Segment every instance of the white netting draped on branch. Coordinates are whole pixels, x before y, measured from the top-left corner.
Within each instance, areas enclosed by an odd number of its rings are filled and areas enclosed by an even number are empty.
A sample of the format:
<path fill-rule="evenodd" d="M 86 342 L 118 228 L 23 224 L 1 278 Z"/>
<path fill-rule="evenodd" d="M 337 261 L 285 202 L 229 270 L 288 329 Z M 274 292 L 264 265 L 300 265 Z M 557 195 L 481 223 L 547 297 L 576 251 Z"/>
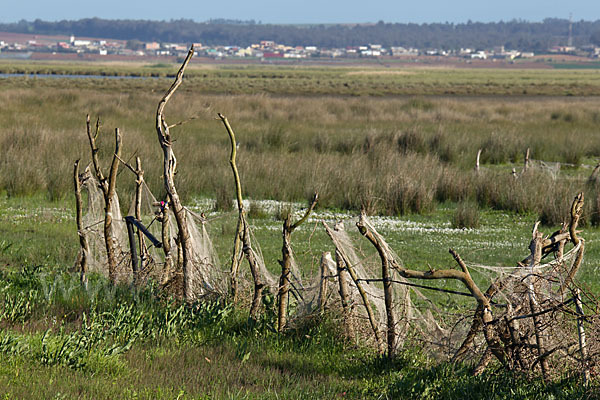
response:
<path fill-rule="evenodd" d="M 566 227 L 546 239 L 534 228 L 534 239 L 530 245 L 532 253 L 515 267 L 493 266 L 464 262 L 452 251 L 463 272 L 456 267 L 443 271 L 444 279 L 435 278 L 436 271 L 429 267 L 429 271 L 408 270 L 403 265 L 400 257 L 394 252 L 368 219 L 363 214 L 358 225 L 367 231 L 378 245 L 378 250 L 394 268 L 390 278 L 393 283 L 392 310 L 395 315 L 395 329 L 398 347 L 406 340 L 418 343 L 436 357 L 446 359 L 472 359 L 479 362 L 478 367 L 485 368 L 490 358 L 488 354 L 495 354 L 507 368 L 529 372 L 540 367 L 545 379 L 567 368 L 571 370 L 596 363 L 598 356 L 598 339 L 588 339 L 587 346 L 597 350 L 582 363 L 581 334 L 578 329 L 584 319 L 582 310 L 575 310 L 576 298 L 579 294 L 574 277 L 582 262 L 585 242 L 580 238 L 571 239 Z M 371 334 L 366 323 L 367 307 L 358 295 L 356 281 L 361 282 L 368 299 L 368 306 L 372 308 L 380 335 L 388 330 L 381 273 L 377 266 L 378 257 L 361 255 L 344 228 L 340 222 L 335 229 L 325 227 L 337 250 L 350 265 L 357 277 L 350 282 L 353 320 L 365 334 Z M 461 281 L 465 273 L 471 278 L 488 300 L 491 308 L 489 312 L 481 308 L 472 288 Z M 597 320 L 596 314 L 585 316 L 585 321 Z M 572 248 L 565 251 L 572 240 Z"/>
<path fill-rule="evenodd" d="M 228 274 L 223 271 L 207 229 L 208 220 L 186 209 L 186 222 L 192 245 L 192 263 L 193 269 L 190 275 L 195 299 L 214 293 L 221 294 L 226 293 Z M 108 277 L 108 266 L 104 236 L 104 199 L 97 180 L 92 176 L 83 181 L 83 187 L 87 193 L 87 202 L 83 215 L 84 233 L 88 239 L 89 245 L 88 263 L 90 271 Z M 112 221 L 112 229 L 117 258 L 117 281 L 131 283 L 133 275 L 126 223 L 121 214 L 118 197 L 116 193 L 113 200 Z M 152 245 L 149 240 L 144 240 L 144 256 L 139 270 L 138 284 L 150 279 L 159 280 L 165 272 L 165 255 L 163 250 Z M 140 201 L 141 221 L 155 238 L 162 242 L 162 222 L 157 219 L 157 211 L 161 204 L 143 182 Z M 174 261 L 179 260 L 177 235 L 178 227 L 173 214 L 169 209 L 168 238 Z M 181 272 L 176 264 L 172 279 L 181 281 Z M 130 204 L 129 215 L 136 215 L 134 195 Z M 140 246 L 137 239 L 136 246 Z"/>

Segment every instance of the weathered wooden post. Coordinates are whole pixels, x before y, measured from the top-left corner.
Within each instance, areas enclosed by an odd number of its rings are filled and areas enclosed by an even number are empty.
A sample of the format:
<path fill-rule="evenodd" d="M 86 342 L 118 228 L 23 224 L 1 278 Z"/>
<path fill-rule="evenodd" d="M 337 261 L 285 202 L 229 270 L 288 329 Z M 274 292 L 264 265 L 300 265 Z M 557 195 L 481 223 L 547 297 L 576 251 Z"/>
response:
<path fill-rule="evenodd" d="M 380 334 L 370 302 L 361 282 L 353 267 L 351 261 L 342 249 L 338 248 L 336 252 L 336 257 L 339 253 L 339 256 L 343 261 L 346 270 L 352 279 L 359 293 L 366 311 L 370 325 L 379 350 L 382 354 L 385 350 L 381 339 Z M 336 241 L 330 227 L 324 222 L 322 222 L 328 235 L 335 243 Z"/>
<path fill-rule="evenodd" d="M 181 247 L 181 259 L 183 274 L 183 296 L 186 301 L 193 301 L 195 296 L 194 290 L 191 277 L 192 271 L 192 246 L 189 231 L 187 225 L 186 213 L 175 186 L 174 178 L 176 170 L 177 162 L 176 158 L 172 149 L 172 141 L 170 132 L 170 128 L 165 119 L 164 112 L 166 105 L 175 92 L 183 82 L 183 74 L 194 53 L 194 47 L 192 46 L 189 51 L 176 76 L 175 80 L 158 104 L 156 115 L 156 131 L 158 136 L 158 140 L 163 152 L 163 167 L 164 185 L 169 199 L 169 203 L 173 210 L 177 224 L 178 230 L 177 238 Z"/>
<path fill-rule="evenodd" d="M 79 271 L 80 269 L 80 281 L 83 287 L 87 290 L 88 281 L 87 276 L 88 264 L 88 260 L 90 249 L 84 229 L 82 219 L 82 208 L 83 210 L 81 194 L 81 178 L 79 174 L 79 164 L 80 160 L 76 160 L 74 164 L 73 179 L 76 204 L 76 221 L 80 246 Z M 86 173 L 88 172 L 86 168 Z"/>
<path fill-rule="evenodd" d="M 390 259 L 389 254 L 381 243 L 377 243 L 371 242 L 376 248 L 381 259 L 382 271 L 382 276 L 384 291 L 384 297 L 386 312 L 387 324 L 387 353 L 388 357 L 393 357 L 395 353 L 397 336 L 396 333 L 396 321 L 393 309 L 393 294 L 390 269 Z M 367 231 L 365 220 L 366 217 L 363 210 L 360 219 L 356 224 L 361 234 L 365 235 L 368 238 L 373 238 L 375 237 L 366 235 Z"/>
<path fill-rule="evenodd" d="M 576 304 L 576 311 L 578 315 L 577 321 L 578 331 L 578 335 L 581 359 L 583 373 L 584 379 L 584 384 L 588 386 L 591 378 L 590 370 L 588 366 L 588 352 L 585 333 L 584 327 L 584 323 L 585 317 L 582 304 L 580 291 L 577 287 L 574 292 L 575 306 Z"/>
<path fill-rule="evenodd" d="M 142 201 L 142 193 L 144 181 L 144 172 L 142 169 L 140 157 L 136 157 L 136 166 L 135 170 L 136 180 L 135 212 L 135 217 L 138 221 L 142 221 L 141 209 Z M 138 228 L 137 233 L 139 245 L 140 257 L 140 270 L 145 270 L 148 259 L 148 255 L 147 250 L 145 245 L 145 241 L 143 233 Z"/>
<path fill-rule="evenodd" d="M 113 284 L 116 283 L 116 274 L 117 262 L 115 253 L 116 251 L 116 239 L 113 232 L 113 224 L 112 226 L 115 205 L 114 201 L 116 194 L 116 181 L 121 151 L 121 138 L 119 128 L 115 129 L 115 149 L 108 178 L 105 178 L 98 160 L 98 148 L 96 144 L 96 140 L 99 132 L 100 124 L 99 118 L 97 119 L 94 135 L 92 132 L 89 114 L 86 118 L 87 133 L 91 149 L 94 171 L 104 198 L 105 206 L 104 231 L 105 245 L 107 254 L 109 273 L 109 279 Z"/>
<path fill-rule="evenodd" d="M 534 277 L 537 275 L 535 269 L 540 263 L 542 255 L 542 235 L 538 230 L 539 221 L 534 226 L 532 237 L 533 236 L 530 246 L 531 253 L 530 272 L 527 283 L 530 309 L 534 324 L 535 334 L 538 351 L 539 362 L 544 380 L 548 381 L 549 377 L 549 368 L 547 360 L 545 356 L 545 350 L 544 339 L 542 331 L 542 325 L 540 319 L 536 315 L 539 307 L 535 290 Z"/>
<path fill-rule="evenodd" d="M 134 227 L 130 220 L 126 217 L 126 223 L 128 235 L 128 239 L 130 247 L 130 254 L 132 266 L 133 277 L 133 281 L 134 287 L 137 283 L 138 277 L 138 262 L 139 262 L 137 253 L 137 249 L 135 240 L 135 236 Z"/>
<path fill-rule="evenodd" d="M 320 282 L 318 300 L 318 307 L 319 313 L 324 313 L 328 294 L 327 280 L 330 279 L 329 268 L 329 262 L 333 262 L 330 252 L 323 252 L 320 261 Z"/>
<path fill-rule="evenodd" d="M 239 175 L 236 162 L 237 145 L 234 132 L 226 117 L 219 113 L 218 115 L 224 125 L 229 136 L 231 145 L 230 162 L 234 179 L 238 209 L 238 219 L 236 231 L 234 239 L 234 247 L 232 257 L 232 262 L 230 272 L 230 293 L 235 302 L 237 294 L 237 275 L 241 258 L 240 250 L 242 251 L 249 264 L 254 283 L 254 290 L 252 303 L 250 313 L 250 318 L 256 322 L 260 316 L 262 303 L 262 293 L 266 285 L 263 281 L 251 244 L 249 226 L 246 217 L 246 213 L 243 204 L 241 181 Z"/>
<path fill-rule="evenodd" d="M 354 328 L 352 318 L 352 311 L 353 307 L 352 303 L 352 299 L 350 295 L 349 280 L 350 279 L 340 252 L 337 249 L 335 253 L 335 258 L 338 277 L 339 291 L 342 307 L 344 324 L 345 326 L 345 331 L 348 338 L 352 338 L 354 335 Z"/>

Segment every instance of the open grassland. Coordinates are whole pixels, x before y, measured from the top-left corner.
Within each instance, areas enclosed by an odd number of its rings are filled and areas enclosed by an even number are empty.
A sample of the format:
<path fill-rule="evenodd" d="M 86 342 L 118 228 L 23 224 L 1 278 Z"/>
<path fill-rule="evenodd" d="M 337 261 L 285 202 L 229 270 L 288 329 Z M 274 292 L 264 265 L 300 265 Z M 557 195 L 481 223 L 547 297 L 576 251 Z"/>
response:
<path fill-rule="evenodd" d="M 567 208 L 576 192 L 584 189 L 587 198 L 582 235 L 587 241 L 585 262 L 578 278 L 597 293 L 600 256 L 597 184 L 587 180 L 600 155 L 599 118 L 596 71 L 469 71 L 419 70 L 390 74 L 387 69 L 263 69 L 252 68 L 194 69 L 167 109 L 168 123 L 191 120 L 172 129 L 174 151 L 178 158 L 177 186 L 192 210 L 206 212 L 210 222 L 210 232 L 222 262 L 229 260 L 236 217 L 227 207 L 233 197 L 228 138 L 215 113 L 227 115 L 239 140 L 238 162 L 253 230 L 269 270 L 277 273 L 281 247 L 281 216 L 287 208 L 298 209 L 316 189 L 321 200 L 314 216 L 294 234 L 293 246 L 299 263 L 307 275 L 315 273 L 321 252 L 333 250 L 318 221 L 352 220 L 362 205 L 373 215 L 373 221 L 408 268 L 446 268 L 453 262 L 446 249 L 455 248 L 469 265 L 512 266 L 527 253 L 533 223 L 541 216 L 549 233 L 567 214 Z M 122 130 L 124 159 L 140 155 L 146 179 L 156 196 L 162 198 L 162 156 L 154 128 L 155 106 L 169 82 L 165 79 L 0 79 L 0 233 L 0 393 L 7 398 L 424 398 L 595 398 L 597 386 L 586 392 L 576 376 L 566 376 L 551 385 L 508 374 L 495 367 L 476 379 L 470 376 L 468 366 L 435 362 L 408 345 L 392 363 L 359 344 L 343 342 L 335 313 L 297 326 L 284 335 L 273 334 L 274 314 L 268 312 L 256 326 L 248 323 L 246 310 L 223 303 L 205 303 L 188 307 L 165 298 L 153 287 L 135 293 L 128 287 L 111 287 L 104 279 L 92 275 L 88 292 L 81 289 L 73 266 L 78 245 L 71 200 L 73 160 L 90 161 L 84 114 L 101 115 L 100 156 L 105 166 L 112 155 L 115 127 Z M 530 148 L 532 159 L 561 163 L 561 168 L 534 168 L 515 179 L 509 171 L 521 171 L 525 149 Z M 130 202 L 133 176 L 122 167 L 117 186 L 125 213 Z M 364 258 L 376 258 L 371 247 L 353 229 L 352 234 Z M 434 301 L 451 306 L 456 299 L 445 294 L 431 296 Z M 477 150 L 482 149 L 480 174 L 473 172 Z M 481 283 L 486 277 L 473 267 L 474 278 Z M 290 205 L 265 200 L 293 201 Z M 452 97 L 449 93 L 478 94 Z"/>

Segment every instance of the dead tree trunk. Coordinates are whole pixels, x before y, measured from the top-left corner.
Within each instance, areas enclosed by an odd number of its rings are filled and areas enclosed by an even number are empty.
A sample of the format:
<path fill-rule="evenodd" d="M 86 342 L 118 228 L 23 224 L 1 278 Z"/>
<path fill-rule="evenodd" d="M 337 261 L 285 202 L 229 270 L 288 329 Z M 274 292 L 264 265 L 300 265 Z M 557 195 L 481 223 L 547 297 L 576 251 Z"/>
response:
<path fill-rule="evenodd" d="M 339 287 L 339 292 L 341 299 L 343 318 L 346 336 L 351 339 L 354 335 L 354 329 L 352 321 L 352 300 L 350 294 L 348 273 L 345 267 L 345 264 L 339 250 L 336 249 L 335 256 Z"/>
<path fill-rule="evenodd" d="M 362 285 L 361 281 L 356 273 L 350 260 L 341 248 L 336 249 L 336 255 L 339 255 L 342 259 L 346 269 L 355 285 L 360 295 L 367 314 L 370 325 L 379 350 L 382 354 L 384 351 L 384 345 L 381 339 L 380 334 L 368 296 Z M 328 235 L 335 243 L 335 239 L 330 227 L 324 222 L 323 223 Z"/>
<path fill-rule="evenodd" d="M 164 161 L 163 165 L 164 183 L 166 191 L 176 219 L 178 230 L 178 240 L 181 245 L 183 278 L 183 296 L 186 301 L 193 301 L 195 297 L 194 289 L 192 285 L 191 273 L 193 268 L 192 261 L 192 246 L 189 231 L 187 225 L 186 213 L 176 189 L 174 178 L 176 171 L 177 162 L 172 149 L 172 142 L 169 127 L 164 116 L 164 111 L 168 102 L 183 81 L 183 74 L 194 53 L 194 48 L 192 46 L 177 74 L 175 80 L 163 97 L 159 103 L 156 114 L 156 129 L 159 143 L 163 151 L 163 157 Z"/>
<path fill-rule="evenodd" d="M 76 204 L 76 221 L 80 245 L 80 256 L 79 260 L 80 280 L 82 286 L 87 290 L 88 278 L 87 280 L 88 258 L 90 249 L 84 229 L 82 219 L 82 205 L 81 190 L 82 178 L 79 173 L 79 160 L 76 160 L 74 164 L 73 180 Z"/>
<path fill-rule="evenodd" d="M 323 252 L 321 257 L 320 264 L 320 282 L 318 300 L 318 309 L 321 314 L 324 312 L 328 294 L 328 290 L 327 282 L 330 277 L 328 263 L 332 261 L 330 252 Z"/>
<path fill-rule="evenodd" d="M 263 281 L 262 276 L 253 251 L 251 245 L 249 230 L 249 227 L 244 215 L 242 220 L 243 226 L 242 237 L 241 241 L 243 244 L 242 250 L 249 264 L 254 283 L 254 287 L 253 298 L 250 313 L 251 320 L 256 321 L 260 318 L 262 305 L 262 293 L 266 285 Z"/>
<path fill-rule="evenodd" d="M 171 242 L 170 223 L 170 218 L 168 201 L 163 201 L 159 203 L 160 209 L 157 215 L 157 219 L 161 224 L 161 235 L 163 252 L 165 257 L 161 279 L 161 283 L 163 286 L 167 284 L 171 278 L 173 262 L 173 258 Z"/>
<path fill-rule="evenodd" d="M 236 163 L 237 145 L 234 132 L 225 116 L 219 113 L 218 115 L 225 127 L 230 139 L 231 147 L 230 160 L 229 160 L 234 179 L 237 204 L 239 213 L 235 236 L 234 237 L 234 244 L 230 272 L 230 293 L 235 303 L 237 295 L 237 275 L 241 258 L 240 255 L 241 240 L 243 235 L 244 228 L 245 212 L 243 204 L 241 183 Z"/>
<path fill-rule="evenodd" d="M 235 301 L 237 294 L 237 275 L 242 252 L 248 262 L 254 282 L 254 291 L 250 314 L 252 320 L 257 321 L 260 317 L 262 302 L 262 293 L 266 285 L 263 281 L 251 244 L 249 226 L 246 217 L 246 213 L 243 204 L 241 181 L 239 175 L 236 163 L 237 143 L 236 144 L 235 134 L 226 117 L 219 113 L 218 115 L 224 125 L 229 136 L 231 145 L 230 162 L 234 179 L 238 209 L 238 220 L 234 242 L 234 247 L 232 257 L 232 263 L 230 273 L 230 293 Z"/>
<path fill-rule="evenodd" d="M 113 226 L 112 226 L 114 210 L 114 201 L 116 189 L 116 180 L 121 152 L 121 138 L 118 127 L 115 131 L 115 149 L 108 178 L 105 178 L 99 163 L 98 156 L 98 149 L 96 142 L 100 126 L 100 122 L 97 118 L 95 133 L 92 134 L 89 114 L 86 119 L 87 132 L 92 154 L 92 160 L 96 177 L 99 183 L 104 198 L 105 206 L 104 232 L 105 244 L 107 254 L 109 273 L 109 279 L 113 284 L 116 283 L 116 276 L 117 262 L 115 253 L 116 251 L 115 247 L 116 239 L 113 233 Z"/>
<path fill-rule="evenodd" d="M 115 247 L 116 239 L 113 234 L 113 216 L 116 182 L 119 163 L 118 157 L 120 156 L 121 150 L 120 144 L 121 142 L 121 138 L 118 127 L 115 131 L 116 144 L 115 145 L 115 154 L 111 165 L 105 198 L 106 208 L 104 227 L 104 234 L 106 239 L 107 237 L 106 244 L 107 253 L 109 256 L 109 278 L 112 283 L 116 282 L 117 262 L 115 255 Z"/>
<path fill-rule="evenodd" d="M 135 171 L 136 177 L 136 185 L 135 208 L 135 217 L 138 221 L 142 220 L 141 210 L 142 198 L 142 192 L 144 181 L 144 172 L 141 166 L 141 161 L 139 157 L 136 157 L 136 167 Z M 137 231 L 140 253 L 140 268 L 143 272 L 146 268 L 149 259 L 147 250 L 145 246 L 145 241 L 143 232 L 139 229 Z"/>
<path fill-rule="evenodd" d="M 291 272 L 292 253 L 291 244 L 291 235 L 293 231 L 306 221 L 316 205 L 318 198 L 318 193 L 315 193 L 310 205 L 303 217 L 294 223 L 291 222 L 291 213 L 284 219 L 282 234 L 283 238 L 282 255 L 282 260 L 278 261 L 281 266 L 282 270 L 279 282 L 278 293 L 278 331 L 282 333 L 285 328 L 287 321 L 286 313 L 288 301 L 288 296 L 290 281 L 289 276 Z"/>
<path fill-rule="evenodd" d="M 480 171 L 480 158 L 482 151 L 482 149 L 479 149 L 477 153 L 476 160 L 475 169 L 476 173 L 479 173 Z"/>
<path fill-rule="evenodd" d="M 549 369 L 547 360 L 544 355 L 546 353 L 544 341 L 542 324 L 539 318 L 536 314 L 539 310 L 536 291 L 535 278 L 536 273 L 535 270 L 541 261 L 542 253 L 542 235 L 538 230 L 539 221 L 534 225 L 533 236 L 530 246 L 531 253 L 530 274 L 528 278 L 528 290 L 530 310 L 531 312 L 534 325 L 539 361 L 544 380 L 548 381 L 549 377 Z"/>
<path fill-rule="evenodd" d="M 386 310 L 387 324 L 387 353 L 388 357 L 393 357 L 396 349 L 396 341 L 397 337 L 396 332 L 396 322 L 393 307 L 393 294 L 390 270 L 390 261 L 389 252 L 382 243 L 374 242 L 371 239 L 378 239 L 372 235 L 367 237 L 376 248 L 380 257 L 382 266 L 382 275 L 384 291 L 384 298 Z M 357 226 L 362 235 L 366 235 L 367 229 L 364 222 L 365 214 L 361 212 L 361 216 Z"/>
<path fill-rule="evenodd" d="M 560 288 L 560 294 L 563 295 L 567 287 L 572 281 L 579 269 L 583 260 L 583 257 L 585 245 L 585 241 L 578 236 L 577 227 L 583 211 L 584 199 L 584 195 L 581 191 L 574 199 L 571 208 L 571 222 L 569 225 L 568 239 L 572 242 L 574 246 L 580 246 L 577 256 L 563 283 Z"/>

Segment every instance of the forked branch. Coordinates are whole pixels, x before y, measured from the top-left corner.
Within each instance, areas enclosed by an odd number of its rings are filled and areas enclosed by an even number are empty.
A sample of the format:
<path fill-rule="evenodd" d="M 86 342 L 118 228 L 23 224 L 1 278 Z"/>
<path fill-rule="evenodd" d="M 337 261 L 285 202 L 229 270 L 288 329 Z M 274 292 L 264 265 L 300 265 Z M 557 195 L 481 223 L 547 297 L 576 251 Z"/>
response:
<path fill-rule="evenodd" d="M 282 233 L 283 238 L 282 253 L 282 258 L 279 262 L 281 266 L 282 270 L 279 282 L 278 293 L 278 331 L 282 332 L 285 328 L 287 321 L 286 313 L 288 301 L 288 295 L 290 283 L 289 276 L 291 272 L 292 255 L 291 242 L 291 236 L 292 232 L 308 219 L 309 216 L 316 206 L 318 199 L 318 194 L 316 191 L 311 202 L 311 203 L 303 216 L 292 225 L 291 218 L 291 213 L 287 215 L 284 221 Z"/>
<path fill-rule="evenodd" d="M 106 179 L 99 162 L 98 155 L 98 149 L 96 141 L 100 128 L 100 118 L 97 119 L 94 133 L 92 129 L 89 114 L 86 117 L 86 130 L 91 150 L 92 160 L 95 175 L 103 194 L 105 206 L 104 231 L 105 246 L 107 254 L 109 279 L 113 284 L 116 283 L 116 274 L 117 262 L 115 253 L 116 251 L 116 238 L 114 237 L 112 223 L 114 212 L 113 208 L 115 207 L 114 201 L 116 189 L 116 179 L 120 160 L 121 148 L 121 138 L 119 128 L 115 129 L 115 149 L 109 173 L 108 179 Z"/>
<path fill-rule="evenodd" d="M 156 129 L 159 143 L 163 151 L 163 158 L 164 162 L 163 166 L 164 186 L 169 198 L 169 202 L 175 215 L 178 229 L 178 233 L 177 237 L 181 253 L 179 259 L 181 260 L 183 272 L 183 297 L 188 301 L 192 301 L 194 298 L 191 275 L 192 273 L 192 248 L 189 231 L 187 226 L 186 213 L 175 186 L 174 179 L 177 162 L 171 146 L 172 141 L 169 130 L 169 126 L 165 120 L 164 113 L 165 108 L 168 102 L 182 83 L 184 72 L 194 53 L 194 47 L 192 46 L 189 51 L 176 76 L 175 80 L 158 104 L 156 115 Z"/>

